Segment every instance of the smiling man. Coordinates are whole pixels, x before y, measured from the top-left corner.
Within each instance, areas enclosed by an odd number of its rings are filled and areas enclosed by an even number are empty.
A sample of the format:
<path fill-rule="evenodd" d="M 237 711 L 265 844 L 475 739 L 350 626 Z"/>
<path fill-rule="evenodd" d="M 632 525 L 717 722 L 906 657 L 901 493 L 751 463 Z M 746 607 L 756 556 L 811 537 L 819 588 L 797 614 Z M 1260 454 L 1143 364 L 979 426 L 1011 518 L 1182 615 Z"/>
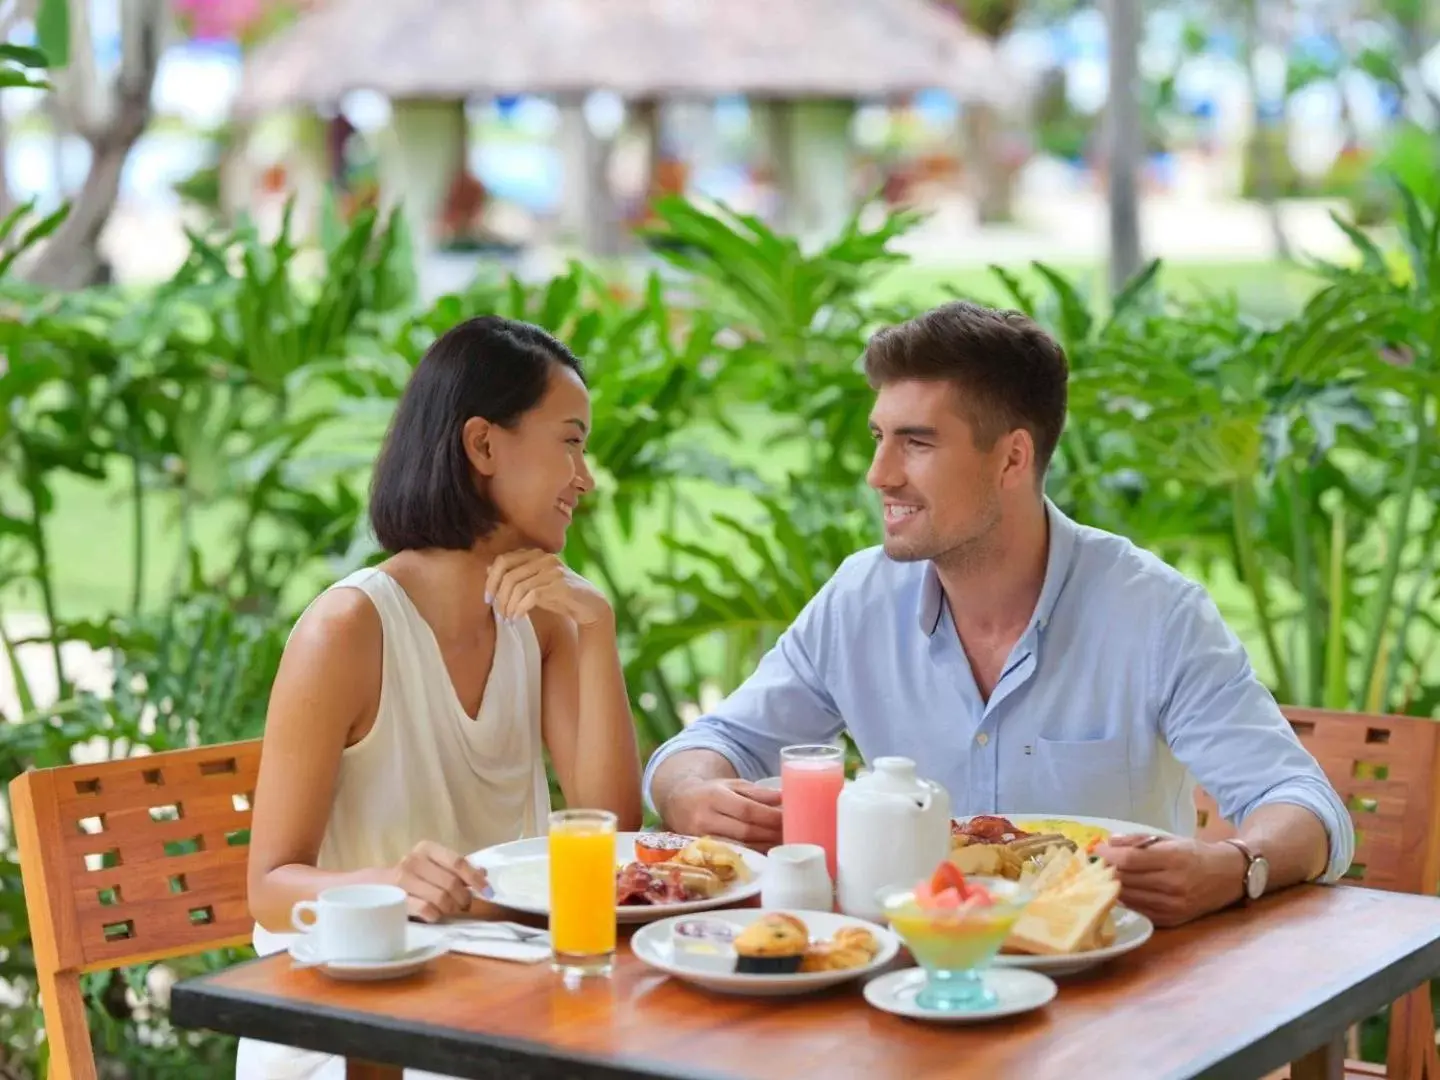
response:
<path fill-rule="evenodd" d="M 779 794 L 753 782 L 777 772 L 781 746 L 831 741 L 847 729 L 864 756 L 903 755 L 949 789 L 955 814 L 1043 812 L 1120 818 L 1181 836 L 1140 847 L 1141 837 L 1115 837 L 1098 852 L 1118 868 L 1125 903 L 1167 926 L 1300 881 L 1338 879 L 1354 855 L 1349 813 L 1310 754 L 1301 746 L 1204 589 L 1126 539 L 1072 522 L 1043 495 L 1044 476 L 1065 422 L 1068 372 L 1063 350 L 1034 323 L 1021 315 L 957 301 L 873 336 L 864 366 L 877 395 L 870 419 L 876 452 L 867 478 L 883 499 L 885 544 L 848 558 L 735 693 L 656 752 L 645 773 L 646 798 L 675 831 L 722 836 L 762 846 L 780 841 Z M 1194 841 L 1194 785 L 1198 779 L 1240 831 L 1239 843 Z"/>

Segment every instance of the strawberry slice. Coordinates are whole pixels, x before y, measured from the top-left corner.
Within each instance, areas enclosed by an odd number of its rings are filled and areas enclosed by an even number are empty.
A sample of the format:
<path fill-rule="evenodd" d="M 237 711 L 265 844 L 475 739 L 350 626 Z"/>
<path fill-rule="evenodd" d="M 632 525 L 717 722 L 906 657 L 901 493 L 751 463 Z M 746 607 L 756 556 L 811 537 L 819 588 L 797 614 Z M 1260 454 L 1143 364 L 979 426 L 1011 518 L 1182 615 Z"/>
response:
<path fill-rule="evenodd" d="M 931 906 L 936 909 L 945 910 L 958 910 L 967 900 L 959 890 L 953 887 L 948 887 L 934 895 Z"/>
<path fill-rule="evenodd" d="M 969 890 L 963 873 L 952 863 L 944 860 L 935 870 L 929 883 L 930 892 L 937 895 L 948 889 L 954 889 L 962 900 L 967 896 Z"/>

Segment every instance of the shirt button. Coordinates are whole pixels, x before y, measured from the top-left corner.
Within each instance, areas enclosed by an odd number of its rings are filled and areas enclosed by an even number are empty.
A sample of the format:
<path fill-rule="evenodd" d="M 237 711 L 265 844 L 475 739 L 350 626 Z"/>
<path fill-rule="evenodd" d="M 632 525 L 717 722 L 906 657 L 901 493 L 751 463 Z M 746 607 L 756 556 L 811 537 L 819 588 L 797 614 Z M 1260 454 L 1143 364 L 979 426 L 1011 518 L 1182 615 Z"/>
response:
<path fill-rule="evenodd" d="M 979 745 L 984 746 L 988 744 L 989 738 L 987 733 L 983 732 L 977 735 L 976 740 Z"/>

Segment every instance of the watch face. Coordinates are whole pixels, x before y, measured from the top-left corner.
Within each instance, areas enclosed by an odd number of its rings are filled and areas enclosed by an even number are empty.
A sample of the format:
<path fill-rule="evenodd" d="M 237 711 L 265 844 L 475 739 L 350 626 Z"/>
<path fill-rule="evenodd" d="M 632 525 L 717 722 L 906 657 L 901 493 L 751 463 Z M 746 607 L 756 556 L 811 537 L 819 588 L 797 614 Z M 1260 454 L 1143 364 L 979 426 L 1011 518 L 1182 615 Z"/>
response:
<path fill-rule="evenodd" d="M 1246 893 L 1252 899 L 1258 899 L 1264 893 L 1268 880 L 1268 862 L 1262 857 L 1257 857 L 1251 864 L 1246 876 Z"/>

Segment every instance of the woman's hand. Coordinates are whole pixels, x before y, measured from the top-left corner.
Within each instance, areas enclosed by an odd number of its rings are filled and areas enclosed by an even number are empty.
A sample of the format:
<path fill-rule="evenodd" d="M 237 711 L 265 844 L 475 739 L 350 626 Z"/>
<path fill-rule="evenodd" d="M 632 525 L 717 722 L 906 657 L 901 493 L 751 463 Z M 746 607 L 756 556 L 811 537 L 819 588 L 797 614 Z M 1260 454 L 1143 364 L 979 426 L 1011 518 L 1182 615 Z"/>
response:
<path fill-rule="evenodd" d="M 475 869 L 461 856 L 438 844 L 423 840 L 392 870 L 393 882 L 408 894 L 407 908 L 411 916 L 428 923 L 434 923 L 445 917 L 466 913 L 470 908 L 473 897 L 471 890 L 479 891 L 487 885 L 484 870 Z"/>
<path fill-rule="evenodd" d="M 487 576 L 486 592 L 496 611 L 505 618 L 513 619 L 526 615 L 537 607 L 568 617 L 580 628 L 614 618 L 607 598 L 588 581 L 565 566 L 557 556 L 538 549 L 522 549 L 503 554 L 493 561 Z"/>

